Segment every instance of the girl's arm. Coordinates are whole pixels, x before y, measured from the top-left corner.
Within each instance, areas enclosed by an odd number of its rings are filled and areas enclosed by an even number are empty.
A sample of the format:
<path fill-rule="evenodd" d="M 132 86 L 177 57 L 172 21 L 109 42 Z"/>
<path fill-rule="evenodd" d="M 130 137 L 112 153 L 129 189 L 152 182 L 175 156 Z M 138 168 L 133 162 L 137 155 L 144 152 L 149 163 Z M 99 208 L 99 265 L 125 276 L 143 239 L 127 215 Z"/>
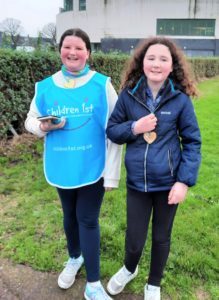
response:
<path fill-rule="evenodd" d="M 195 185 L 197 179 L 199 167 L 201 162 L 201 138 L 200 131 L 194 109 L 193 105 L 190 99 L 186 99 L 184 107 L 180 115 L 178 122 L 179 135 L 181 139 L 182 152 L 181 157 L 181 161 L 177 173 L 177 181 L 185 184 L 189 187 Z"/>
<path fill-rule="evenodd" d="M 189 187 L 195 185 L 201 160 L 201 139 L 200 132 L 196 117 L 192 103 L 190 99 L 187 99 L 184 107 L 179 119 L 178 123 L 179 131 L 179 135 L 181 139 L 182 151 L 181 162 L 178 169 L 177 176 L 177 182 L 173 186 L 169 193 L 168 202 L 170 204 L 176 204 L 184 201 Z"/>
<path fill-rule="evenodd" d="M 41 130 L 40 127 L 41 122 L 36 118 L 40 116 L 40 115 L 35 104 L 35 99 L 34 97 L 31 103 L 30 108 L 30 109 L 27 115 L 27 117 L 25 121 L 25 126 L 26 130 L 39 137 L 44 137 L 46 134 L 46 132 Z"/>
<path fill-rule="evenodd" d="M 106 189 L 118 187 L 120 178 L 121 166 L 122 150 L 122 146 L 120 146 L 107 139 L 107 146 L 106 161 L 104 173 L 104 185 Z M 118 97 L 116 92 L 111 83 L 112 82 L 108 82 L 107 87 L 107 96 L 109 111 L 109 116 L 110 116 L 113 110 Z"/>
<path fill-rule="evenodd" d="M 126 100 L 124 98 L 124 92 L 123 92 L 119 95 L 118 100 L 112 113 L 109 119 L 107 129 L 107 135 L 109 139 L 115 143 L 119 144 L 123 144 L 134 140 L 137 139 L 137 135 L 133 132 L 132 124 L 137 120 L 132 120 L 128 114 L 127 109 L 127 105 Z"/>
<path fill-rule="evenodd" d="M 49 131 L 54 130 L 61 128 L 65 125 L 65 119 L 62 119 L 60 123 L 55 124 L 51 121 L 53 120 L 47 120 L 41 121 L 37 119 L 40 115 L 41 116 L 39 111 L 38 110 L 36 105 L 37 89 L 37 83 L 35 86 L 35 94 L 30 106 L 30 109 L 27 115 L 27 117 L 25 121 L 25 126 L 26 130 L 30 132 L 39 137 L 44 137 Z"/>

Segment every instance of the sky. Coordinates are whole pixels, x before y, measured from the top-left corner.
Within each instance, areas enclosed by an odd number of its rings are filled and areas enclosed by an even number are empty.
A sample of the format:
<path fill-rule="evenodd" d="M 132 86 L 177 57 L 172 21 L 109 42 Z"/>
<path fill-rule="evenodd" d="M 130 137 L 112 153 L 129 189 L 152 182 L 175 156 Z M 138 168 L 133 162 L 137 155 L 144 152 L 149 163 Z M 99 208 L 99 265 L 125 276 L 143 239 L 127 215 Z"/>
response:
<path fill-rule="evenodd" d="M 63 0 L 0 0 L 0 24 L 7 18 L 12 18 L 21 21 L 21 25 L 24 30 L 21 34 L 25 36 L 27 35 L 35 37 L 38 36 L 38 32 L 41 31 L 43 27 L 49 23 L 56 23 L 56 16 L 59 12 L 59 8 L 63 6 Z"/>

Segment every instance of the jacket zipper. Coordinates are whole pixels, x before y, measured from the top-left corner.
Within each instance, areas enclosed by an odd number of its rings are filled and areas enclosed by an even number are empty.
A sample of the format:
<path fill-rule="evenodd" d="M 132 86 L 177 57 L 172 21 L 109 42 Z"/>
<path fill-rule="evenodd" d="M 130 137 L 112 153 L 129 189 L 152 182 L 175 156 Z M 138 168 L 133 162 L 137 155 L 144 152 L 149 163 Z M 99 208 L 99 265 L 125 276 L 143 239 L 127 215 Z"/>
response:
<path fill-rule="evenodd" d="M 168 149 L 168 159 L 170 171 L 171 172 L 171 176 L 173 176 L 173 167 L 172 160 L 171 151 L 172 150 Z"/>
<path fill-rule="evenodd" d="M 129 91 L 128 92 L 134 99 L 148 110 L 151 112 L 151 111 L 147 105 L 146 105 L 137 98 Z"/>
<path fill-rule="evenodd" d="M 148 145 L 147 143 L 144 157 L 144 182 L 145 180 L 144 189 L 146 193 L 147 191 L 147 169 L 146 165 L 147 157 L 149 147 L 149 143 Z M 137 102 L 143 106 L 149 111 L 152 113 L 152 112 L 149 108 L 148 106 L 141 102 L 141 101 L 128 91 L 128 92 Z"/>
<path fill-rule="evenodd" d="M 146 147 L 144 158 L 144 182 L 145 180 L 144 189 L 146 193 L 147 191 L 147 170 L 146 166 L 147 156 L 148 152 L 149 144 L 147 144 Z M 151 111 L 147 105 L 146 105 L 140 101 L 132 94 L 128 91 L 128 92 L 137 102 L 143 106 L 148 110 L 151 112 Z"/>
<path fill-rule="evenodd" d="M 147 169 L 146 165 L 147 157 L 148 152 L 149 144 L 147 144 L 146 147 L 144 158 L 144 172 L 145 186 L 145 192 L 147 192 Z"/>
<path fill-rule="evenodd" d="M 144 169 L 145 185 L 145 192 L 147 192 L 147 172 L 146 163 L 147 157 L 149 146 L 149 144 L 147 144 L 145 152 L 144 161 Z M 146 105 L 142 102 L 129 91 L 128 92 L 137 102 L 143 106 L 151 113 L 155 113 L 161 105 L 159 103 L 158 105 L 155 109 L 154 112 L 151 111 L 147 105 Z M 173 175 L 173 168 L 172 164 L 170 160 L 171 156 L 170 150 L 168 150 L 168 157 L 169 163 L 171 174 L 172 177 Z M 164 104 L 163 102 L 162 104 Z"/>

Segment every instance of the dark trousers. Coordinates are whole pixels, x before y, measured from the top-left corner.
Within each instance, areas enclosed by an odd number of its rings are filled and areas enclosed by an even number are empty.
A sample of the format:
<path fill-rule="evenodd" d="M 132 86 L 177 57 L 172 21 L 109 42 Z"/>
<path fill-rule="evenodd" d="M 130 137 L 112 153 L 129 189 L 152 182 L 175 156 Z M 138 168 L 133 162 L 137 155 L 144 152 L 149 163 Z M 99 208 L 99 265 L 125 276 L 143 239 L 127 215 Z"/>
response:
<path fill-rule="evenodd" d="M 70 257 L 75 258 L 79 257 L 82 254 L 84 258 L 87 276 L 87 280 L 90 282 L 98 281 L 100 276 L 99 273 L 100 237 L 99 226 L 99 221 L 98 221 L 100 209 L 104 194 L 103 179 L 101 178 L 97 183 L 73 189 L 63 189 L 57 188 L 63 210 L 63 221 L 64 229 L 67 241 L 68 252 Z"/>
<path fill-rule="evenodd" d="M 151 259 L 149 276 L 148 280 L 148 284 L 159 286 L 162 278 L 164 269 L 166 264 L 170 249 L 170 245 L 171 233 L 174 219 L 178 205 L 168 205 L 168 197 L 169 191 L 156 192 L 150 193 L 141 192 L 134 190 L 128 188 L 127 195 L 127 226 L 125 248 L 126 253 L 125 256 L 125 265 L 128 270 L 133 273 L 135 270 L 140 259 L 147 236 L 149 223 L 152 214 L 152 236 Z"/>

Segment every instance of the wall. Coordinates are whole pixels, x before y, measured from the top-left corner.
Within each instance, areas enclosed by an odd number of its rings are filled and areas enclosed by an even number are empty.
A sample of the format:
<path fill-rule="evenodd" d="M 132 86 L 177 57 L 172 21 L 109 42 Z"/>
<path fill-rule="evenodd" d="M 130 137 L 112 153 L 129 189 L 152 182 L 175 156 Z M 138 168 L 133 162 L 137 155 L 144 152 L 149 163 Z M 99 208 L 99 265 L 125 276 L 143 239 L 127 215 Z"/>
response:
<path fill-rule="evenodd" d="M 104 20 L 105 16 L 104 11 L 104 0 L 87 0 L 86 11 L 78 11 L 79 4 L 79 0 L 74 0 L 74 11 L 63 12 L 57 15 L 56 21 L 57 29 L 57 41 L 59 41 L 62 33 L 67 29 L 71 28 L 78 27 L 82 29 L 87 32 L 93 44 L 94 43 L 100 43 L 100 39 L 104 37 Z"/>
<path fill-rule="evenodd" d="M 88 33 L 93 43 L 101 43 L 101 40 L 106 39 L 115 39 L 115 43 L 122 45 L 125 43 L 126 50 L 133 45 L 132 39 L 141 39 L 152 35 L 156 35 L 156 30 L 157 18 L 202 18 L 206 19 L 211 18 L 216 19 L 216 26 L 215 37 L 207 38 L 214 40 L 219 39 L 219 0 L 145 0 L 87 0 L 87 7 L 86 11 L 78 11 L 78 0 L 74 0 L 74 11 L 64 12 L 57 15 L 57 40 L 65 30 L 72 27 L 80 27 Z M 174 36 L 174 39 L 189 39 L 194 40 L 194 37 L 180 36 Z M 121 42 L 117 41 L 117 39 L 122 39 Z M 131 39 L 126 41 L 123 41 L 123 39 Z M 216 48 L 216 54 L 219 50 Z M 205 40 L 202 36 L 200 39 Z"/>
<path fill-rule="evenodd" d="M 212 56 L 216 55 L 219 56 L 219 38 L 218 40 L 212 39 L 185 39 L 187 38 L 179 39 L 173 37 L 173 39 L 180 47 L 186 54 L 188 56 Z M 105 38 L 101 40 L 101 50 L 106 53 L 112 51 L 120 51 L 128 54 L 132 53 L 133 49 L 137 46 L 141 39 L 119 39 L 109 38 Z"/>

